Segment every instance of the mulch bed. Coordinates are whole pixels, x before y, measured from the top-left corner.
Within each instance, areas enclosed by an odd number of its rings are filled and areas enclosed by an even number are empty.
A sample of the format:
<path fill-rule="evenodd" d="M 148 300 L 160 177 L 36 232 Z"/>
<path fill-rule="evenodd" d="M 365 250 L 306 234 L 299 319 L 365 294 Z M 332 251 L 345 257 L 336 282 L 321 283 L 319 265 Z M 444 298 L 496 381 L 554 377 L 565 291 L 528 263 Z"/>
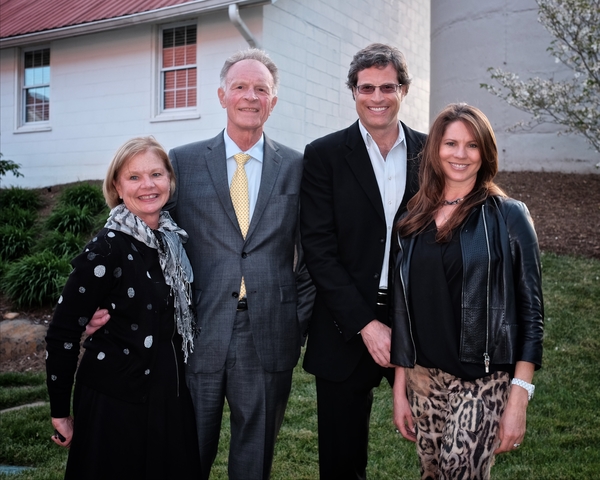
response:
<path fill-rule="evenodd" d="M 541 250 L 561 254 L 582 256 L 600 259 L 600 175 L 596 174 L 581 175 L 550 172 L 500 172 L 497 177 L 497 182 L 506 192 L 510 196 L 526 203 L 532 215 L 539 241 Z"/>

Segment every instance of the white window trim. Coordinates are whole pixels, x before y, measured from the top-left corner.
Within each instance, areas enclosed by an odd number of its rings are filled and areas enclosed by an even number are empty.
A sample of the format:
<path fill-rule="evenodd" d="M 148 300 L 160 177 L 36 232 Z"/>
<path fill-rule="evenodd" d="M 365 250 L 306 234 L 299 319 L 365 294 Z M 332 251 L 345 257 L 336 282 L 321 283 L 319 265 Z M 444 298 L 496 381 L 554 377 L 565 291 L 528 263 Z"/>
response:
<path fill-rule="evenodd" d="M 28 122 L 25 121 L 26 115 L 26 109 L 24 92 L 25 88 L 24 83 L 24 58 L 26 53 L 32 51 L 45 49 L 49 49 L 52 59 L 52 49 L 50 44 L 42 44 L 19 49 L 15 49 L 17 57 L 16 61 L 15 78 L 15 128 L 14 133 L 26 133 L 52 131 L 51 120 L 52 116 L 51 113 L 48 121 Z M 50 106 L 52 106 L 52 61 L 50 61 L 50 78 L 48 86 L 50 94 Z"/>
<path fill-rule="evenodd" d="M 152 47 L 152 69 L 153 73 L 152 78 L 152 86 L 151 115 L 150 122 L 153 123 L 197 119 L 201 117 L 200 110 L 199 73 L 199 28 L 198 19 L 166 24 L 154 25 L 152 33 L 153 38 Z M 163 87 L 162 82 L 162 33 L 164 29 L 195 24 L 196 24 L 197 31 L 196 46 L 197 91 L 196 100 L 196 106 L 176 109 L 162 110 L 162 104 Z"/>

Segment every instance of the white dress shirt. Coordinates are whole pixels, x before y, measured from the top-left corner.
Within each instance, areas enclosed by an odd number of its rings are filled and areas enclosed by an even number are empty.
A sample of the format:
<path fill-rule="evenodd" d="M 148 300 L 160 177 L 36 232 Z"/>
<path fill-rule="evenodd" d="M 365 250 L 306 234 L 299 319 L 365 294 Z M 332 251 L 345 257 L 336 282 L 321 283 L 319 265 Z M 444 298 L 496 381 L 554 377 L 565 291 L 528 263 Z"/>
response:
<path fill-rule="evenodd" d="M 242 151 L 237 145 L 229 136 L 226 130 L 224 132 L 224 140 L 227 160 L 226 162 L 227 166 L 228 184 L 231 185 L 234 173 L 237 168 L 237 164 L 233 156 L 238 153 L 244 153 L 248 154 L 252 157 L 245 165 L 245 169 L 248 180 L 249 206 L 250 223 L 252 218 L 256 204 L 261 181 L 264 150 L 264 134 L 260 137 L 259 141 L 246 151 Z"/>
<path fill-rule="evenodd" d="M 394 218 L 403 198 L 406 186 L 407 164 L 407 149 L 404 132 L 401 124 L 399 121 L 399 135 L 385 159 L 383 157 L 378 146 L 361 122 L 359 120 L 359 128 L 368 152 L 379 189 L 386 221 L 386 237 L 384 261 L 382 265 L 379 288 L 388 289 L 388 272 L 391 242 Z"/>

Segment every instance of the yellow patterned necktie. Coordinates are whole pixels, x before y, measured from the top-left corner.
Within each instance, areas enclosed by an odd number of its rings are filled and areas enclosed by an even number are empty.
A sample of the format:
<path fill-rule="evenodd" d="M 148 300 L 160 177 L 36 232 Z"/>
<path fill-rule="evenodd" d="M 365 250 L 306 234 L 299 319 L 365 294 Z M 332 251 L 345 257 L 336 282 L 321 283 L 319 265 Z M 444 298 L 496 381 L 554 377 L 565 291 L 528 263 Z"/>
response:
<path fill-rule="evenodd" d="M 237 164 L 236 172 L 235 170 L 230 187 L 230 194 L 240 229 L 244 239 L 248 231 L 250 220 L 249 195 L 248 190 L 248 181 L 245 169 L 245 164 L 250 160 L 251 156 L 244 153 L 237 153 L 233 157 Z M 241 280 L 240 295 L 240 300 L 246 296 L 246 290 L 243 276 Z"/>

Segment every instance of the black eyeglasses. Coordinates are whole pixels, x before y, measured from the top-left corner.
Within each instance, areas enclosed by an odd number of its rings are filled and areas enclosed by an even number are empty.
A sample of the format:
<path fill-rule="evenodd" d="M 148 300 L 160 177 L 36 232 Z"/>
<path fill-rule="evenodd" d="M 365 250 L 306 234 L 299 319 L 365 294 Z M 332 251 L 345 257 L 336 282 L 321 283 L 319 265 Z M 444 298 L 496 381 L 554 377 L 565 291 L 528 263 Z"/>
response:
<path fill-rule="evenodd" d="M 374 93 L 377 88 L 379 88 L 382 94 L 391 94 L 396 92 L 398 88 L 402 86 L 402 84 L 388 84 L 378 85 L 364 84 L 362 85 L 356 85 L 355 87 L 358 93 L 363 94 L 369 95 Z"/>

